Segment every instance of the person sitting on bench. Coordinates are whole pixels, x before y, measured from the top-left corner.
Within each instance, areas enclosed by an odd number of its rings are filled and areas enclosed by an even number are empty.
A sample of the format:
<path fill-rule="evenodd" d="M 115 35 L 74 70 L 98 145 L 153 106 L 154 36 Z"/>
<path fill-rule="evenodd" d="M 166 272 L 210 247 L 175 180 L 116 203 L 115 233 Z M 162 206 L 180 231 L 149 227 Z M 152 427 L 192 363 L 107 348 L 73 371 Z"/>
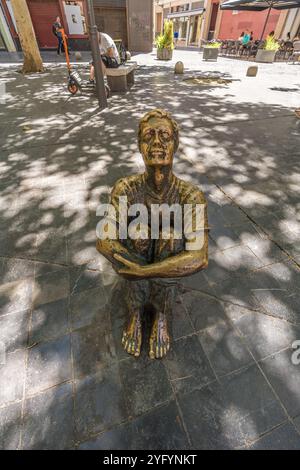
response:
<path fill-rule="evenodd" d="M 113 40 L 108 34 L 100 32 L 98 32 L 99 47 L 100 49 L 101 56 L 105 56 L 113 58 L 120 64 L 120 57 L 116 46 L 114 41 Z M 94 63 L 92 62 L 91 61 L 90 77 L 90 81 L 94 83 L 95 77 Z M 105 75 L 105 67 L 102 61 L 103 72 Z"/>

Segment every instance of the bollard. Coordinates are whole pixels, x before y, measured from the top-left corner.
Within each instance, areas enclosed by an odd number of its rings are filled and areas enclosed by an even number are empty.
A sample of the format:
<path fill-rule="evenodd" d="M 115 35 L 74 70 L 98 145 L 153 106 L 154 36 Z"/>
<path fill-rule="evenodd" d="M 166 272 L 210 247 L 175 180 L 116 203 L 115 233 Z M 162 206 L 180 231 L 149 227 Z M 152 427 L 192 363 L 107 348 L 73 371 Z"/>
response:
<path fill-rule="evenodd" d="M 175 64 L 175 66 L 174 73 L 177 74 L 183 74 L 184 72 L 184 66 L 183 62 L 180 61 Z"/>
<path fill-rule="evenodd" d="M 77 51 L 75 53 L 75 59 L 79 61 L 82 59 L 82 55 L 81 52 Z"/>
<path fill-rule="evenodd" d="M 248 67 L 247 71 L 246 76 L 251 77 L 255 77 L 257 74 L 258 70 L 258 66 L 251 66 L 249 67 Z"/>

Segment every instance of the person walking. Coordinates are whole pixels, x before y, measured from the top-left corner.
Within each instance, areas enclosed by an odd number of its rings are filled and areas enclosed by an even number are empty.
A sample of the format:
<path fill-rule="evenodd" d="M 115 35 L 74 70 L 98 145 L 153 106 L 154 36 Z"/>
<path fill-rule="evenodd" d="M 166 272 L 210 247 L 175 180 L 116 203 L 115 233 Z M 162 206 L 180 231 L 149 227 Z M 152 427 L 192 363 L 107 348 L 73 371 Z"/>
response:
<path fill-rule="evenodd" d="M 62 28 L 60 17 L 57 17 L 52 27 L 53 34 L 56 36 L 58 41 L 57 53 L 59 56 L 61 52 L 64 52 L 63 43 L 62 33 L 60 31 Z"/>

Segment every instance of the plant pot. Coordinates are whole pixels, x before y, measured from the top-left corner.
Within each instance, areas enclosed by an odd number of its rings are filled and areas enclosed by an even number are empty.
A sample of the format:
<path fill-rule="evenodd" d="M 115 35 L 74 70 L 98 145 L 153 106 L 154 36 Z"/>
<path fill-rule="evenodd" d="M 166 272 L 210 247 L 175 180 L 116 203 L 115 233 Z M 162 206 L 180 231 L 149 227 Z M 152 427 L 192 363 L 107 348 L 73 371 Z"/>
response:
<path fill-rule="evenodd" d="M 203 49 L 203 60 L 217 60 L 218 56 L 219 49 L 217 48 L 208 47 L 204 46 Z"/>
<path fill-rule="evenodd" d="M 157 48 L 157 59 L 162 60 L 171 60 L 173 55 L 173 50 L 168 48 Z"/>
<path fill-rule="evenodd" d="M 256 62 L 271 63 L 273 63 L 275 59 L 275 56 L 277 51 L 270 50 L 258 49 L 257 53 L 256 54 L 256 59 L 255 57 Z"/>

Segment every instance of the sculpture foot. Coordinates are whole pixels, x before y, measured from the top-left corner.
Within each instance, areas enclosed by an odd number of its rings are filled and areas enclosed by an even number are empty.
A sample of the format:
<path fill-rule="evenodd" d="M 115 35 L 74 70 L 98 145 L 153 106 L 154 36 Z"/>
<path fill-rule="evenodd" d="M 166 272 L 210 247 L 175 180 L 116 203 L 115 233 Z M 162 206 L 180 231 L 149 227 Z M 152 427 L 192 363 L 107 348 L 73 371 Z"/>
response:
<path fill-rule="evenodd" d="M 170 339 L 167 326 L 167 322 L 166 315 L 159 313 L 156 317 L 154 321 L 151 333 L 150 340 L 150 350 L 149 355 L 151 359 L 158 359 L 164 357 L 170 349 Z"/>
<path fill-rule="evenodd" d="M 126 329 L 124 330 L 122 340 L 122 344 L 126 352 L 133 355 L 136 357 L 140 356 L 142 339 L 141 323 L 140 312 L 132 314 L 128 325 Z"/>

